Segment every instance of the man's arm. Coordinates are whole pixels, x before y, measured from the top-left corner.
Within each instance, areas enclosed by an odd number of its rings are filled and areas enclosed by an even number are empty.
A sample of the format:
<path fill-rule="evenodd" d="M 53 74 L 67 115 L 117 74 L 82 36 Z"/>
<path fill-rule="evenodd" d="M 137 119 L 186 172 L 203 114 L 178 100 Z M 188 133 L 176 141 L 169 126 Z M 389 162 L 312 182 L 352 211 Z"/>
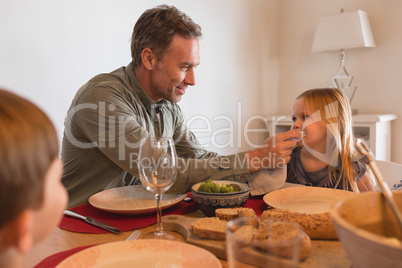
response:
<path fill-rule="evenodd" d="M 298 139 L 302 137 L 300 131 L 290 130 L 289 131 L 281 133 L 271 137 L 264 142 L 262 146 L 246 153 L 246 155 L 248 162 L 250 173 L 253 173 L 259 170 L 264 169 L 272 169 L 281 167 L 287 164 L 290 160 L 290 156 L 292 152 L 292 148 L 296 145 L 296 141 L 290 139 L 294 138 Z"/>
<path fill-rule="evenodd" d="M 143 107 L 130 102 L 114 88 L 100 87 L 85 93 L 80 101 L 81 104 L 93 104 L 95 108 L 88 108 L 79 110 L 76 115 L 76 121 L 82 134 L 108 158 L 122 169 L 137 177 L 138 173 L 137 162 L 140 140 L 145 137 L 155 136 L 154 125 L 152 120 Z M 171 192 L 187 192 L 193 184 L 210 178 L 215 179 L 225 179 L 241 181 L 247 181 L 249 174 L 261 169 L 278 167 L 274 163 L 283 163 L 282 157 L 287 163 L 290 153 L 289 148 L 295 145 L 295 141 L 286 141 L 287 138 L 298 137 L 299 133 L 282 133 L 274 138 L 268 139 L 263 146 L 247 153 L 241 153 L 225 156 L 203 150 L 196 138 L 186 125 L 180 110 L 179 109 L 173 118 L 174 136 L 179 159 L 178 164 L 178 176 Z"/>
<path fill-rule="evenodd" d="M 182 167 L 179 172 L 177 180 L 171 191 L 183 191 L 188 190 L 193 184 L 210 178 L 216 180 L 221 180 L 223 179 L 241 181 L 247 181 L 251 173 L 264 169 L 271 169 L 283 166 L 290 160 L 290 156 L 292 149 L 296 144 L 296 142 L 288 139 L 293 138 L 300 138 L 301 134 L 297 131 L 290 131 L 279 134 L 266 140 L 262 146 L 246 153 L 238 153 L 227 156 L 223 156 L 203 150 L 193 133 L 188 129 L 180 112 L 176 120 L 175 139 L 178 155 L 187 155 L 186 159 L 180 159 L 179 163 Z"/>

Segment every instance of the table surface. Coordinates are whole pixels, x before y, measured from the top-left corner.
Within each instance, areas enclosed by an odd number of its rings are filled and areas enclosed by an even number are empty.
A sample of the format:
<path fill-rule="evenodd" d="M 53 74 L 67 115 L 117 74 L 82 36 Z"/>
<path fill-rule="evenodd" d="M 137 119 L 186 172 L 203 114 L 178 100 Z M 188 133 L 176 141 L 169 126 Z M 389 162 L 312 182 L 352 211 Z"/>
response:
<path fill-rule="evenodd" d="M 62 251 L 72 249 L 77 247 L 110 242 L 121 241 L 126 240 L 132 231 L 123 232 L 117 235 L 112 233 L 108 234 L 93 234 L 72 232 L 57 228 L 56 228 L 54 232 L 46 239 L 34 247 L 26 256 L 23 267 L 26 268 L 30 268 L 35 266 L 47 257 Z M 301 267 L 352 267 L 341 244 L 339 241 L 327 241 L 313 240 L 312 243 L 313 247 L 309 257 L 299 265 Z M 188 217 L 193 217 L 200 218 L 205 216 L 198 210 L 184 216 Z M 141 239 L 142 235 L 155 229 L 155 224 L 141 229 L 143 231 L 138 239 Z M 177 233 L 176 236 L 176 240 L 185 242 L 184 237 Z M 224 268 L 228 266 L 226 260 L 220 260 Z"/>

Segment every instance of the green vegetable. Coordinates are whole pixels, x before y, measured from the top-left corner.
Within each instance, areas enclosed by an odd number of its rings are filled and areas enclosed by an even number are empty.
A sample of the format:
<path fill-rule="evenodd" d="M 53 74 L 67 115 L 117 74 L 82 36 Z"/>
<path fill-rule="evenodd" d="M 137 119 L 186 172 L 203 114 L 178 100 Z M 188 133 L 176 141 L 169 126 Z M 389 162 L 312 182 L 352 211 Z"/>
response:
<path fill-rule="evenodd" d="M 228 193 L 237 192 L 241 190 L 240 186 L 236 184 L 228 184 L 230 185 L 223 184 L 220 186 L 216 183 L 212 182 L 211 178 L 210 180 L 209 178 L 208 180 L 201 183 L 198 189 L 198 191 L 202 192 L 213 193 Z"/>
<path fill-rule="evenodd" d="M 228 184 L 233 187 L 234 192 L 236 192 L 241 191 L 241 187 L 237 184 Z"/>

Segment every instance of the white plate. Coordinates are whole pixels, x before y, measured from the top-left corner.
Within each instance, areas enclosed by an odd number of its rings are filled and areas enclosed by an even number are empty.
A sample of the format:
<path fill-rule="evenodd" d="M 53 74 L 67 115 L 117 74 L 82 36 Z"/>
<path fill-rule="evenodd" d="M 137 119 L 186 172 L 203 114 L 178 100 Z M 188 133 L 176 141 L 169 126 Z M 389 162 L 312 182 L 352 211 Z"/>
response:
<path fill-rule="evenodd" d="M 289 188 L 285 188 L 274 191 L 267 194 L 263 197 L 265 203 L 272 207 L 282 209 L 287 209 L 291 211 L 310 214 L 322 213 L 329 212 L 332 205 L 339 201 L 356 193 L 348 191 L 317 187 L 293 187 Z"/>
<path fill-rule="evenodd" d="M 199 267 L 218 268 L 222 267 L 220 261 L 210 252 L 195 246 L 180 242 L 164 240 L 137 240 L 133 241 L 123 241 L 103 244 L 91 247 L 74 254 L 67 258 L 58 265 L 57 268 L 78 267 L 83 267 L 104 268 L 108 267 L 112 268 L 139 267 L 143 268 L 152 267 Z"/>
<path fill-rule="evenodd" d="M 133 215 L 145 214 L 157 211 L 156 204 L 155 195 L 147 190 L 143 185 L 135 185 L 133 186 L 128 186 L 109 189 L 95 194 L 89 198 L 89 203 L 93 206 L 101 210 L 118 214 Z M 186 194 L 177 195 L 171 194 L 163 194 L 162 196 L 161 205 L 162 209 L 168 208 L 183 200 L 186 196 Z"/>

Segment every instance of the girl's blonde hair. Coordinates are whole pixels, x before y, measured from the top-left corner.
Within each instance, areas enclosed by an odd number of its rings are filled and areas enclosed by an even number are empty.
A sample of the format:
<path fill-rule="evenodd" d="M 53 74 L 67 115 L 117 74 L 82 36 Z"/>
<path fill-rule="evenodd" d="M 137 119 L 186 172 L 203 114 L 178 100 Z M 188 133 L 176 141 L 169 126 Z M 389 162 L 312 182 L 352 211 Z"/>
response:
<path fill-rule="evenodd" d="M 298 99 L 303 97 L 304 105 L 313 111 L 319 111 L 322 122 L 326 122 L 328 137 L 333 147 L 331 149 L 335 156 L 328 165 L 329 177 L 331 184 L 336 188 L 341 182 L 344 189 L 348 191 L 350 186 L 354 192 L 358 192 L 355 176 L 356 176 L 354 166 L 353 160 L 359 156 L 354 143 L 354 136 L 352 126 L 351 108 L 347 97 L 344 92 L 337 88 L 320 88 L 306 91 L 297 97 Z M 340 164 L 341 168 L 340 177 L 334 182 L 331 176 L 335 174 L 335 168 Z"/>
<path fill-rule="evenodd" d="M 0 212 L 0 228 L 13 220 L 22 212 L 27 209 L 35 210 L 40 208 L 43 202 L 45 176 L 52 162 L 58 157 L 59 145 L 56 131 L 51 121 L 45 113 L 35 105 L 26 99 L 8 91 L 0 89 Z"/>

